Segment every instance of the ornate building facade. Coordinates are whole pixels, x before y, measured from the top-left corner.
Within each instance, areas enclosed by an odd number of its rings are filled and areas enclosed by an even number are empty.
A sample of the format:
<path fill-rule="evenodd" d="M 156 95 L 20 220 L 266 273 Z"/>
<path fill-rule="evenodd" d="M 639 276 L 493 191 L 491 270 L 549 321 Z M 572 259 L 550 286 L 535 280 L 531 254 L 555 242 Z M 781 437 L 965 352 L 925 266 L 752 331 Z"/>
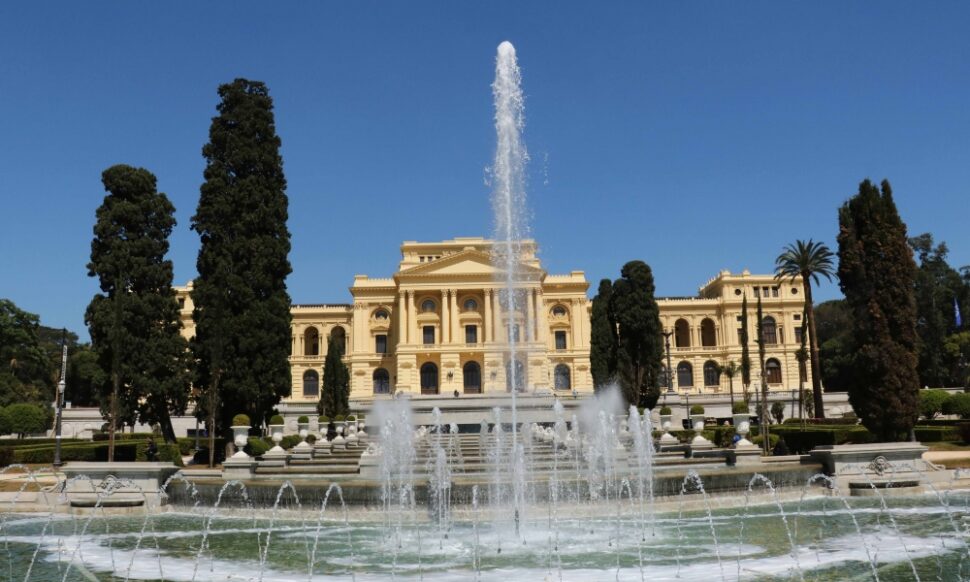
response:
<path fill-rule="evenodd" d="M 515 308 L 505 309 L 503 274 L 490 262 L 492 241 L 481 238 L 459 238 L 435 243 L 404 242 L 399 267 L 392 277 L 379 279 L 357 274 L 350 289 L 352 304 L 296 304 L 292 306 L 292 349 L 290 358 L 293 386 L 289 403 L 310 403 L 319 400 L 324 361 L 330 342 L 341 348 L 350 373 L 351 399 L 366 400 L 401 391 L 414 397 L 458 394 L 472 396 L 508 392 L 514 376 L 516 385 L 531 391 L 591 393 L 593 389 L 589 365 L 591 301 L 587 298 L 588 283 L 582 270 L 555 276 L 542 269 L 533 240 L 522 244 Z M 683 392 L 716 392 L 728 390 L 728 379 L 716 370 L 732 361 L 740 363 L 741 348 L 738 333 L 743 293 L 749 298 L 752 378 L 759 378 L 757 347 L 754 341 L 756 297 L 761 294 L 766 323 L 766 374 L 771 390 L 798 387 L 797 353 L 803 305 L 799 292 L 800 283 L 782 285 L 769 276 L 723 272 L 702 287 L 697 298 L 658 298 L 663 326 L 671 332 L 671 364 L 675 370 L 673 388 Z M 177 288 L 185 337 L 193 336 L 191 284 Z M 516 357 L 510 357 L 508 346 L 509 333 L 518 338 Z M 734 387 L 740 390 L 740 373 Z"/>
<path fill-rule="evenodd" d="M 765 355 L 764 376 L 770 390 L 791 390 L 799 387 L 800 379 L 810 386 L 810 370 L 798 363 L 797 354 L 801 344 L 804 304 L 801 281 L 782 282 L 769 275 L 753 275 L 746 270 L 739 274 L 723 271 L 700 288 L 698 297 L 658 298 L 662 325 L 669 335 L 670 353 L 669 361 L 673 371 L 672 383 L 675 391 L 713 393 L 730 390 L 731 379 L 721 371 L 732 362 L 740 366 L 742 350 L 741 334 L 742 304 L 746 296 L 748 301 L 748 330 L 752 385 L 758 387 L 762 373 L 756 340 L 758 298 L 762 302 Z M 741 375 L 739 371 L 733 380 L 735 390 L 741 390 Z M 668 360 L 665 353 L 664 370 Z"/>

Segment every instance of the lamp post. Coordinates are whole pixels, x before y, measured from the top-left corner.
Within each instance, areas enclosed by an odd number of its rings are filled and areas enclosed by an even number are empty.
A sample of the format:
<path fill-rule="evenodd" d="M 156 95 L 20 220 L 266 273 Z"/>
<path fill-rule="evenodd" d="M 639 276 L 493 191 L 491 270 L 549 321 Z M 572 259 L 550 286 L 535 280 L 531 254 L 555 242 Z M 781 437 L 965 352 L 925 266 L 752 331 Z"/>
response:
<path fill-rule="evenodd" d="M 662 334 L 665 340 L 665 348 L 667 359 L 667 373 L 668 393 L 673 393 L 673 372 L 671 366 L 670 338 L 673 334 L 673 330 L 664 330 Z"/>
<path fill-rule="evenodd" d="M 66 327 L 62 332 L 62 352 L 61 373 L 55 396 L 55 444 L 54 459 L 52 464 L 55 469 L 61 467 L 63 464 L 61 460 L 61 440 L 62 418 L 62 404 L 65 392 L 66 384 L 67 351 L 66 334 Z"/>

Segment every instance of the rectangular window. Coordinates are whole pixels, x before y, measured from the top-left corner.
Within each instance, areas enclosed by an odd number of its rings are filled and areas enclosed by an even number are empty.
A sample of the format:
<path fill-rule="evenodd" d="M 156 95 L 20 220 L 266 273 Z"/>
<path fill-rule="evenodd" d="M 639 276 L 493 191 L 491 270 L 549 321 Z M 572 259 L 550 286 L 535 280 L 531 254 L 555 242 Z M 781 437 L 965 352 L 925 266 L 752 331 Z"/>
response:
<path fill-rule="evenodd" d="M 738 333 L 738 340 L 739 344 L 743 344 L 744 340 L 744 330 L 739 328 L 737 331 Z"/>
<path fill-rule="evenodd" d="M 801 319 L 801 314 L 795 314 L 793 317 L 795 321 L 800 321 Z"/>
<path fill-rule="evenodd" d="M 753 292 L 754 292 L 754 296 L 755 298 L 759 297 L 760 293 L 760 288 L 758 287 L 754 287 Z"/>
<path fill-rule="evenodd" d="M 560 330 L 555 332 L 555 348 L 558 350 L 563 350 L 567 349 L 567 340 L 565 331 Z"/>
<path fill-rule="evenodd" d="M 466 325 L 465 328 L 466 343 L 471 344 L 477 343 L 477 325 Z"/>
<path fill-rule="evenodd" d="M 375 340 L 375 349 L 376 353 L 383 354 L 387 354 L 387 335 L 376 335 Z"/>
<path fill-rule="evenodd" d="M 771 287 L 772 297 L 777 298 L 779 295 L 779 288 L 777 287 Z"/>
<path fill-rule="evenodd" d="M 795 328 L 794 326 L 795 342 L 800 344 L 802 340 L 803 328 L 802 326 L 796 326 Z"/>
<path fill-rule="evenodd" d="M 431 345 L 435 344 L 435 326 L 423 326 L 423 343 L 426 345 Z"/>

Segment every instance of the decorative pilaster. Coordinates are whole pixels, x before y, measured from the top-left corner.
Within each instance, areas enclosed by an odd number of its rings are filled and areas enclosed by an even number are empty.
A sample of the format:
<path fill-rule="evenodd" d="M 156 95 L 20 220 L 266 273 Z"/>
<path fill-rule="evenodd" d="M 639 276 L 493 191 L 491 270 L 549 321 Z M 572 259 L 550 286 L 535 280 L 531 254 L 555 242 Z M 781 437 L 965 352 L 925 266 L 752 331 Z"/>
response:
<path fill-rule="evenodd" d="M 526 301 L 527 319 L 526 324 L 527 342 L 535 342 L 535 319 L 534 296 L 534 289 L 526 289 Z"/>
<path fill-rule="evenodd" d="M 581 338 L 579 327 L 580 312 L 580 307 L 578 299 L 572 299 L 570 306 L 570 328 L 571 336 L 569 346 L 578 346 L 580 342 L 580 336 Z"/>
<path fill-rule="evenodd" d="M 461 332 L 459 324 L 458 290 L 456 289 L 449 290 L 451 297 L 450 305 L 451 315 L 451 343 L 461 343 Z"/>
<path fill-rule="evenodd" d="M 450 320 L 450 301 L 451 289 L 446 289 L 441 291 L 441 333 L 440 344 L 447 344 L 451 342 L 450 333 L 451 329 Z"/>
<path fill-rule="evenodd" d="M 492 297 L 493 293 L 492 289 L 485 289 L 483 294 L 484 300 L 484 336 L 483 341 L 487 343 L 494 341 L 492 327 Z M 482 373 L 484 377 L 484 368 Z"/>
<path fill-rule="evenodd" d="M 397 340 L 399 344 L 406 344 L 408 340 L 407 335 L 407 314 L 405 293 L 401 291 L 398 295 L 397 326 Z"/>
<path fill-rule="evenodd" d="M 408 305 L 407 309 L 408 313 L 408 344 L 418 343 L 417 324 L 417 315 L 415 307 L 415 299 L 413 290 L 407 290 Z"/>
<path fill-rule="evenodd" d="M 547 345 L 548 325 L 548 311 L 545 305 L 543 297 L 543 292 L 541 287 L 536 289 L 536 296 L 537 332 L 537 340 Z"/>
<path fill-rule="evenodd" d="M 507 334 L 502 332 L 501 305 L 500 294 L 499 290 L 493 290 L 492 296 L 493 302 L 493 329 L 496 342 L 501 343 L 507 343 Z"/>

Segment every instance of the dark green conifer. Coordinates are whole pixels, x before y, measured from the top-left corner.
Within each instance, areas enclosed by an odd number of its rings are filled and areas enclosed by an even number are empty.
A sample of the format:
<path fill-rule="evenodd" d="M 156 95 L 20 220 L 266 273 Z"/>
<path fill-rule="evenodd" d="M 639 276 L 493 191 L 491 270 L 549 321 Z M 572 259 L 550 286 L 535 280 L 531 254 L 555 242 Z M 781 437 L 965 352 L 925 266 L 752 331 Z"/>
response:
<path fill-rule="evenodd" d="M 349 413 L 349 372 L 342 359 L 343 353 L 341 343 L 331 338 L 328 342 L 328 348 L 324 363 L 324 371 L 320 401 L 318 405 L 318 412 L 331 418 Z"/>
<path fill-rule="evenodd" d="M 917 270 L 911 249 L 907 243 L 906 228 L 897 211 L 889 182 L 883 181 L 880 189 L 866 179 L 860 185 L 858 194 L 849 199 L 839 211 L 839 276 L 841 289 L 851 310 L 854 341 L 856 349 L 853 359 L 853 381 L 849 389 L 850 402 L 865 426 L 883 440 L 896 440 L 909 434 L 918 417 L 919 379 L 917 373 L 917 317 L 914 289 Z"/>
<path fill-rule="evenodd" d="M 616 371 L 617 345 L 617 327 L 610 306 L 612 298 L 613 282 L 609 279 L 604 279 L 600 281 L 598 292 L 592 302 L 590 368 L 595 391 L 611 382 Z"/>
<path fill-rule="evenodd" d="M 192 290 L 196 336 L 192 346 L 197 365 L 195 382 L 200 413 L 216 431 L 228 437 L 232 416 L 246 412 L 257 424 L 265 421 L 282 398 L 290 394 L 291 380 L 288 358 L 291 346 L 290 301 L 285 280 L 291 269 L 288 259 L 291 238 L 287 228 L 288 204 L 280 147 L 275 127 L 272 102 L 267 87 L 261 82 L 238 79 L 219 87 L 220 103 L 210 126 L 209 141 L 202 150 L 206 165 L 199 204 L 191 226 L 202 238 L 197 264 L 199 274 Z"/>
<path fill-rule="evenodd" d="M 92 299 L 85 317 L 99 364 L 109 377 L 99 399 L 109 427 L 109 460 L 113 460 L 114 430 L 137 421 L 160 425 L 166 440 L 174 443 L 175 437 L 170 415 L 183 414 L 187 403 L 186 344 L 180 333 L 179 309 L 172 286 L 172 262 L 164 259 L 169 247 L 168 238 L 175 224 L 174 208 L 165 194 L 157 192 L 155 176 L 143 169 L 119 164 L 104 171 L 102 181 L 108 194 L 98 209 L 88 275 L 99 279 L 101 292 Z"/>

